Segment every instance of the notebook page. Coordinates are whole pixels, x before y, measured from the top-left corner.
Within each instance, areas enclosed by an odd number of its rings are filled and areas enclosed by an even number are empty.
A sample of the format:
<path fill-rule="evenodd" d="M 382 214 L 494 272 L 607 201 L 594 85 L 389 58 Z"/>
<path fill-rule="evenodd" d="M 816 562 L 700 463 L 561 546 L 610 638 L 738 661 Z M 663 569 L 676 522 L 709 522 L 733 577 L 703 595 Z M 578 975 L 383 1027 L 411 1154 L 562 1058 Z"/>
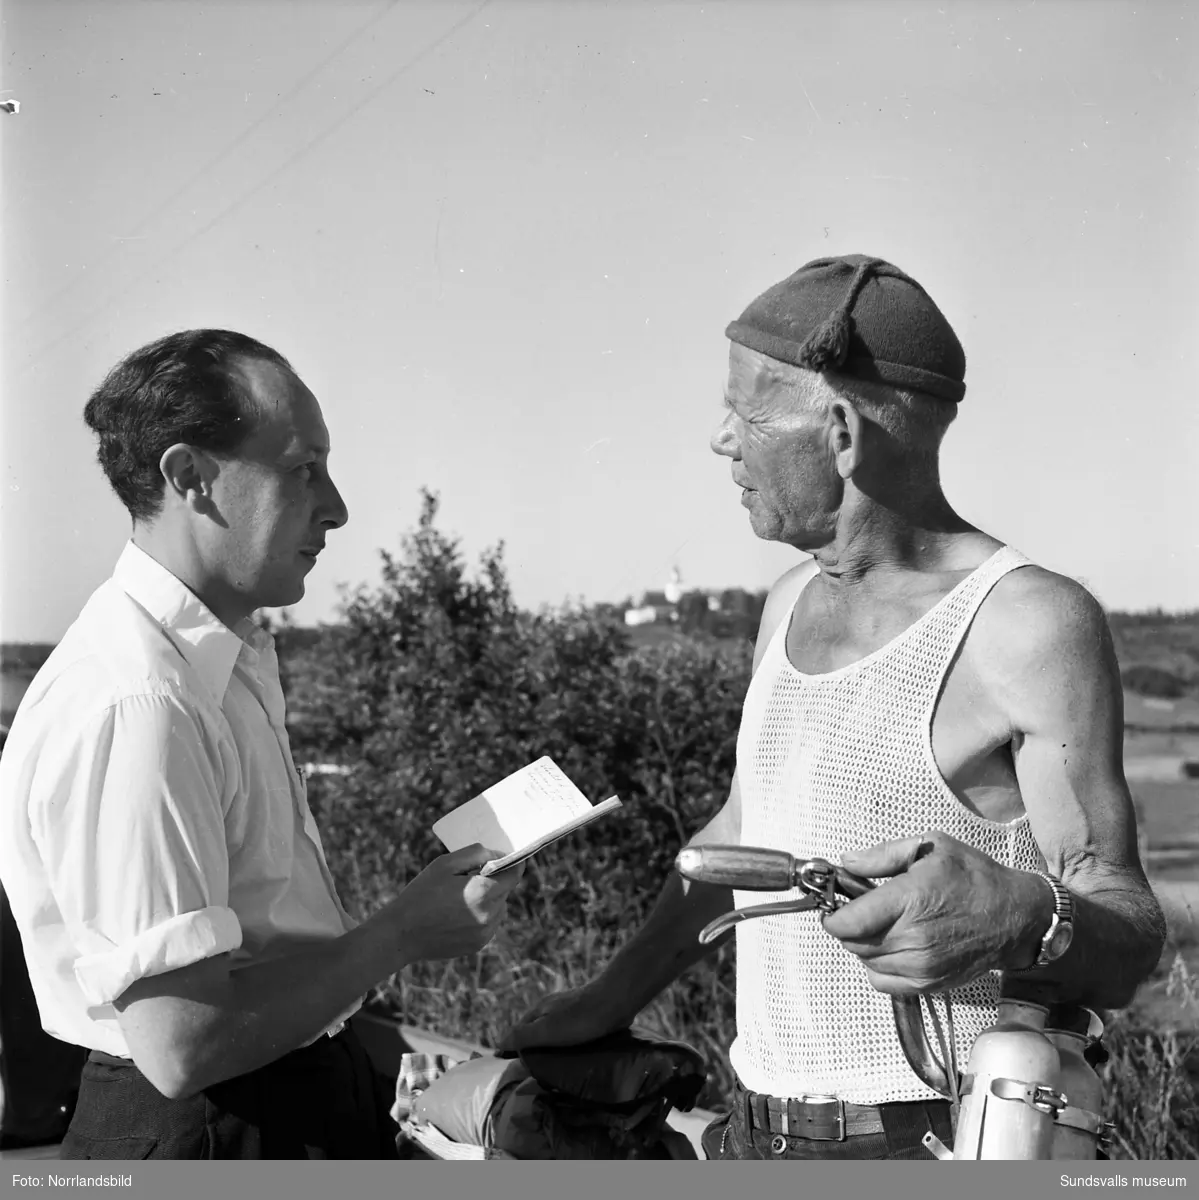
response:
<path fill-rule="evenodd" d="M 589 812 L 592 807 L 587 799 L 549 757 L 545 756 L 505 778 L 434 824 L 433 832 L 451 850 L 478 841 L 504 855 L 526 846 L 570 821 Z"/>

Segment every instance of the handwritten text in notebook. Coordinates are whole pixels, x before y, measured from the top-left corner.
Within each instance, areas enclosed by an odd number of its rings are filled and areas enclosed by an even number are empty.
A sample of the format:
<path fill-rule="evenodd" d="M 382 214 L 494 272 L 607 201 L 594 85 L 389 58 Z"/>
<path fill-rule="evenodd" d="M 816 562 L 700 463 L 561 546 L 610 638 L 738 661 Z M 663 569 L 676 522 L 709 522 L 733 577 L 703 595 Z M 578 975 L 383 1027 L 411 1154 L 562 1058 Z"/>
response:
<path fill-rule="evenodd" d="M 566 820 L 586 813 L 591 806 L 588 800 L 551 759 L 544 756 L 485 790 L 483 794 L 514 848 L 533 841 Z"/>
<path fill-rule="evenodd" d="M 478 841 L 498 855 L 484 867 L 483 874 L 501 870 L 527 857 L 552 842 L 622 806 L 618 797 L 613 796 L 594 806 L 548 756 L 543 756 L 451 811 L 432 825 L 432 831 L 450 851 Z"/>

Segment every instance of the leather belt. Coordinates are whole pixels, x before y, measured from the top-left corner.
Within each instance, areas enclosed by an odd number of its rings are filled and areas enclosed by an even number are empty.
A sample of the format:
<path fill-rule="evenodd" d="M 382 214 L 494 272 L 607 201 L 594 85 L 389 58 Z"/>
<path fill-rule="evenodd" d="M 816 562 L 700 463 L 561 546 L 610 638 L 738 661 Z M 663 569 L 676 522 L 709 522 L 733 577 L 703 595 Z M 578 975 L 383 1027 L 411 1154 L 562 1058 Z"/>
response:
<path fill-rule="evenodd" d="M 817 1095 L 783 1098 L 754 1093 L 745 1093 L 746 1114 L 751 1127 L 775 1134 L 812 1140 L 844 1141 L 847 1136 L 881 1133 L 885 1129 L 879 1107 L 851 1104 L 833 1096 Z"/>

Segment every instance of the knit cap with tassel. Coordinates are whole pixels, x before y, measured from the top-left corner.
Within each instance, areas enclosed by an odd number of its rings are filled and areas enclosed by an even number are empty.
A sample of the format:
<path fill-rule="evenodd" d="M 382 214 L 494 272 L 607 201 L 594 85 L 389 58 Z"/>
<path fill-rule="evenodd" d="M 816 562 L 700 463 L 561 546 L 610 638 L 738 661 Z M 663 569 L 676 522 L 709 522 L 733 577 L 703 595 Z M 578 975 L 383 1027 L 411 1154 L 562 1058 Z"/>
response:
<path fill-rule="evenodd" d="M 957 403 L 964 397 L 965 352 L 947 320 L 921 286 L 909 276 L 884 260 L 858 255 L 813 260 L 757 297 L 725 331 L 729 340 L 791 365 L 824 373 L 833 373 L 921 392 Z"/>

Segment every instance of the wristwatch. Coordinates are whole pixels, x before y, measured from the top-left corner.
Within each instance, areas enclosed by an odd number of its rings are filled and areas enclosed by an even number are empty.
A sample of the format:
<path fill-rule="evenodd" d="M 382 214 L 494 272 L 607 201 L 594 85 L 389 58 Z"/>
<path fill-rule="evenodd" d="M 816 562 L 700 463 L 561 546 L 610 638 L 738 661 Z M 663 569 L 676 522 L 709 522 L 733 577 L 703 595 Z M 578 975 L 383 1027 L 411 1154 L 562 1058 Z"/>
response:
<path fill-rule="evenodd" d="M 1044 880 L 1052 889 L 1054 897 L 1054 912 L 1048 929 L 1041 940 L 1038 956 L 1032 965 L 1022 968 L 1010 969 L 1007 973 L 1018 974 L 1042 969 L 1063 956 L 1072 942 L 1074 930 L 1074 907 L 1070 893 L 1060 881 L 1049 875 L 1039 871 L 1034 873 Z"/>

